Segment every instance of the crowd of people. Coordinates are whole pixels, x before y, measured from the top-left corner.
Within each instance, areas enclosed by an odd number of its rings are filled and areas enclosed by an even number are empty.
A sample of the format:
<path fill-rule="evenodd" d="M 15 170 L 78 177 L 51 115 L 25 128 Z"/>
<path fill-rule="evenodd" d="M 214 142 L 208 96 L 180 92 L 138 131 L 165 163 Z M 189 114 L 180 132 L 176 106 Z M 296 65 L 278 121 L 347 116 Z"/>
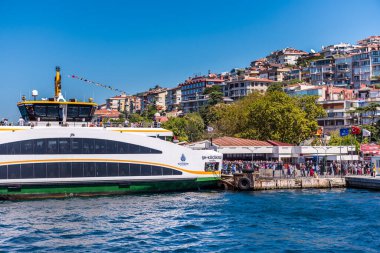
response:
<path fill-rule="evenodd" d="M 376 176 L 376 170 L 374 164 L 366 161 L 344 161 L 341 163 L 336 161 L 316 163 L 312 161 L 307 161 L 304 163 L 290 163 L 279 161 L 250 161 L 236 160 L 234 161 L 223 161 L 222 172 L 224 174 L 232 174 L 246 172 L 262 172 L 268 169 L 272 171 L 272 176 L 289 177 L 308 177 L 331 176 L 361 175 Z"/>

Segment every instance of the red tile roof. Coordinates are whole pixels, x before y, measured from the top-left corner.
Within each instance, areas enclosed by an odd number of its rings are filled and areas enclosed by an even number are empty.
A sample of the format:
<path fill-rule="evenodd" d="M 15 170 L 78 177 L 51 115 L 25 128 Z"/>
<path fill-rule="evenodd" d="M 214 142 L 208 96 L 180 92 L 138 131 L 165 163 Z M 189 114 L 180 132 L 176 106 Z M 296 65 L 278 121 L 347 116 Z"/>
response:
<path fill-rule="evenodd" d="M 121 113 L 116 110 L 100 109 L 101 110 L 96 110 L 95 113 L 96 116 L 99 116 L 111 118 L 118 118 Z"/>
<path fill-rule="evenodd" d="M 260 82 L 274 82 L 274 81 L 269 79 L 263 78 L 258 78 L 248 77 L 243 80 L 246 80 Z"/>
<path fill-rule="evenodd" d="M 279 142 L 275 141 L 263 141 L 248 139 L 239 138 L 231 137 L 221 137 L 213 140 L 213 144 L 217 145 L 218 146 L 293 146 L 293 145 L 286 143 Z"/>

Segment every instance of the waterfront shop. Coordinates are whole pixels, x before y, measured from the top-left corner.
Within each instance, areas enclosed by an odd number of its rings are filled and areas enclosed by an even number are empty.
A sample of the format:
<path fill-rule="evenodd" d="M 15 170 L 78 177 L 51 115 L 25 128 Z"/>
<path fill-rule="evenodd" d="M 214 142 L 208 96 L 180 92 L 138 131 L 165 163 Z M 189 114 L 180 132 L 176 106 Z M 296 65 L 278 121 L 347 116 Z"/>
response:
<path fill-rule="evenodd" d="M 346 161 L 357 161 L 359 158 L 355 151 L 355 146 L 295 146 L 291 144 L 274 141 L 261 141 L 248 139 L 229 137 L 220 137 L 215 139 L 186 144 L 190 148 L 199 150 L 204 149 L 212 149 L 223 154 L 223 159 L 227 161 L 234 161 L 238 160 L 247 161 L 280 161 L 288 163 L 304 163 L 307 161 L 319 162 Z"/>

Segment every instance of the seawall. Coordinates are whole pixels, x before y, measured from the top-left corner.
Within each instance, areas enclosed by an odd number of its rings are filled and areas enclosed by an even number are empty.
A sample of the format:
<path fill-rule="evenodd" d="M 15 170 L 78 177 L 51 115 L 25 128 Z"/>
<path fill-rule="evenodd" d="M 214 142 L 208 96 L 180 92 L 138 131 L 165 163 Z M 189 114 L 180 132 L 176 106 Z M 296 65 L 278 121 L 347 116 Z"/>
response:
<path fill-rule="evenodd" d="M 296 189 L 319 188 L 341 188 L 346 187 L 346 182 L 345 178 L 298 178 L 270 179 L 256 178 L 251 174 L 235 174 L 234 176 L 226 177 L 221 181 L 223 185 L 226 190 L 250 190 L 254 191 L 263 190 L 286 189 Z"/>

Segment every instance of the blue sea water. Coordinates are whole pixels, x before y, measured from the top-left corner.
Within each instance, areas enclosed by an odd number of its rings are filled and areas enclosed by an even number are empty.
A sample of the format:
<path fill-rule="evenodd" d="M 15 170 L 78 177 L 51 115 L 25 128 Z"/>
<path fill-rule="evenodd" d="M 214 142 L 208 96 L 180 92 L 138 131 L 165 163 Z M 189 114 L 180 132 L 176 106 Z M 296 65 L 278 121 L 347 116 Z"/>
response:
<path fill-rule="evenodd" d="M 76 198 L 60 200 L 48 200 L 9 202 L 0 202 L 0 251 L 37 252 L 214 252 L 380 252 L 380 193 L 373 191 L 346 189 L 335 189 L 331 190 L 290 190 L 237 193 L 231 192 L 194 192 L 91 198 Z"/>

